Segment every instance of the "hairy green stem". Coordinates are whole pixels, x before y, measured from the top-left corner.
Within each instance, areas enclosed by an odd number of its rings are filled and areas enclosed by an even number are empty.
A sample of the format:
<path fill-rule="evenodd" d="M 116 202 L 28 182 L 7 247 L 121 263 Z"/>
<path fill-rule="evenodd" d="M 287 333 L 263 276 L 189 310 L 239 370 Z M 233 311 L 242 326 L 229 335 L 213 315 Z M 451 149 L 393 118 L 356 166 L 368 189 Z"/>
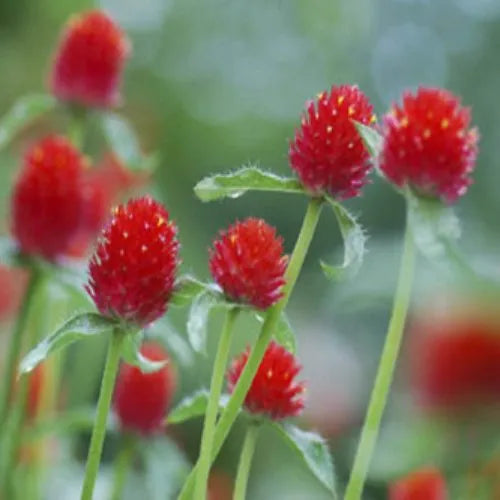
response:
<path fill-rule="evenodd" d="M 135 438 L 130 434 L 125 434 L 118 456 L 115 463 L 113 485 L 111 497 L 111 500 L 120 500 L 122 497 L 126 482 L 128 473 L 130 469 L 132 462 L 135 446 Z"/>
<path fill-rule="evenodd" d="M 415 263 L 415 253 L 413 236 L 407 220 L 404 241 L 403 255 L 401 261 L 398 282 L 394 300 L 392 313 L 385 342 L 379 364 L 364 423 L 353 466 L 345 494 L 345 500 L 359 500 L 361 496 L 379 432 L 382 416 L 386 405 L 402 339 L 411 293 Z"/>
<path fill-rule="evenodd" d="M 260 423 L 255 422 L 249 424 L 246 433 L 241 454 L 235 483 L 235 487 L 233 499 L 236 500 L 245 500 L 248 479 L 251 465 L 255 449 L 257 439 L 260 428 Z"/>
<path fill-rule="evenodd" d="M 218 454 L 237 416 L 269 343 L 273 333 L 284 310 L 295 285 L 314 234 L 320 216 L 323 200 L 314 197 L 309 202 L 299 235 L 290 259 L 285 276 L 286 283 L 283 288 L 283 296 L 281 300 L 268 310 L 258 338 L 251 352 L 229 401 L 222 413 L 215 430 L 211 461 L 213 462 Z M 195 474 L 198 466 L 196 464 L 185 482 L 178 500 L 186 500 L 192 498 Z"/>
<path fill-rule="evenodd" d="M 115 329 L 110 340 L 101 386 L 97 409 L 96 418 L 89 448 L 84 480 L 81 495 L 81 500 L 91 500 L 99 467 L 106 430 L 106 425 L 114 387 L 121 355 L 123 342 L 125 338 L 125 332 Z"/>
<path fill-rule="evenodd" d="M 214 438 L 214 432 L 219 406 L 219 401 L 223 386 L 226 367 L 228 361 L 232 330 L 239 311 L 238 307 L 228 310 L 219 341 L 213 369 L 209 398 L 206 411 L 202 435 L 195 487 L 195 498 L 202 500 L 206 499 L 207 482 L 211 464 L 211 456 Z"/>

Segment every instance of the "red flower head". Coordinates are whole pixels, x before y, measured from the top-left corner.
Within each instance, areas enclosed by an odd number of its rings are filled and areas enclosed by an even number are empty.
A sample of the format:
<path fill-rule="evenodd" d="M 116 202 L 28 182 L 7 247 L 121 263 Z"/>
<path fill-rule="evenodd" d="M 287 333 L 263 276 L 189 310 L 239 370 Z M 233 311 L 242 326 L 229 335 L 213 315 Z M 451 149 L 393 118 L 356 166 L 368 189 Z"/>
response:
<path fill-rule="evenodd" d="M 425 467 L 411 473 L 404 477 L 392 483 L 389 488 L 389 500 L 447 500 L 447 495 L 445 480 L 440 471 L 432 467 Z"/>
<path fill-rule="evenodd" d="M 260 364 L 244 402 L 246 409 L 252 413 L 264 414 L 273 419 L 280 419 L 298 415 L 304 407 L 304 400 L 302 396 L 305 390 L 304 383 L 293 381 L 301 368 L 294 356 L 283 347 L 275 342 L 271 341 Z M 245 366 L 249 356 L 249 348 L 234 359 L 228 372 L 227 376 L 229 392 L 232 392 Z"/>
<path fill-rule="evenodd" d="M 258 309 L 266 309 L 282 297 L 282 287 L 285 283 L 284 276 L 288 259 L 283 253 L 282 238 L 276 236 L 276 231 L 263 220 L 255 218 L 248 218 L 242 222 L 237 222 L 226 231 L 221 232 L 220 239 L 214 241 L 213 247 L 210 251 L 210 260 L 209 264 L 212 276 L 231 300 L 249 304 Z"/>
<path fill-rule="evenodd" d="M 26 253 L 41 255 L 48 259 L 53 259 L 66 251 L 80 227 L 82 214 L 83 198 L 81 179 L 84 166 L 84 160 L 77 150 L 64 138 L 59 136 L 50 136 L 32 146 L 25 156 L 23 169 L 14 189 L 12 200 L 12 231 L 22 251 Z"/>
<path fill-rule="evenodd" d="M 446 90 L 435 88 L 419 88 L 416 94 L 404 93 L 402 106 L 395 104 L 389 114 L 384 117 L 384 143 L 380 161 L 380 168 L 389 180 L 400 187 L 407 184 L 420 194 L 439 198 L 451 203 L 464 193 L 471 182 L 469 175 L 473 170 L 477 153 L 478 134 L 476 128 L 470 129 L 470 114 L 468 109 L 461 106 L 459 99 Z"/>
<path fill-rule="evenodd" d="M 176 381 L 176 375 L 170 363 L 153 373 L 144 373 L 137 367 L 123 363 L 118 374 L 114 396 L 114 408 L 122 428 L 144 435 L 148 435 L 161 431 L 165 417 L 175 391 Z M 141 348 L 141 354 L 151 361 L 160 361 L 169 359 L 168 355 L 160 345 L 154 342 L 147 342 Z"/>
<path fill-rule="evenodd" d="M 289 161 L 291 168 L 296 171 L 303 185 L 314 195 L 329 194 L 341 200 L 359 195 L 361 187 L 366 183 L 366 176 L 370 168 L 370 160 L 369 155 L 354 125 L 353 120 L 369 125 L 375 121 L 372 106 L 365 95 L 354 85 L 332 86 L 330 94 L 323 92 L 318 95 L 317 102 L 311 101 L 307 104 L 307 113 L 303 116 L 301 127 L 296 130 L 294 139 L 289 145 Z"/>
<path fill-rule="evenodd" d="M 56 55 L 51 77 L 51 85 L 52 91 L 57 98 L 64 101 L 72 101 L 86 106 L 107 107 L 116 105 L 120 98 L 118 88 L 124 63 L 129 53 L 129 43 L 126 37 L 119 27 L 103 12 L 98 10 L 94 10 L 71 18 L 64 32 Z"/>
<path fill-rule="evenodd" d="M 178 250 L 179 246 L 176 236 L 177 229 L 174 223 L 169 220 L 169 215 L 165 208 L 147 195 L 129 202 L 116 208 L 112 218 L 102 233 L 102 238 L 89 264 L 89 283 L 86 288 L 102 315 L 114 316 L 141 326 L 145 326 L 159 317 L 165 312 L 174 285 L 175 273 L 178 262 Z"/>
<path fill-rule="evenodd" d="M 415 337 L 411 350 L 412 383 L 419 400 L 425 407 L 430 408 L 455 410 L 471 408 L 500 402 L 500 325 L 492 319 L 478 315 L 467 317 L 457 312 L 457 316 L 448 318 L 435 318 L 424 323 L 417 325 L 412 333 Z"/>
<path fill-rule="evenodd" d="M 230 476 L 226 473 L 219 470 L 216 470 L 211 472 L 208 480 L 207 495 L 208 500 L 231 500 L 233 497 L 233 482 Z"/>

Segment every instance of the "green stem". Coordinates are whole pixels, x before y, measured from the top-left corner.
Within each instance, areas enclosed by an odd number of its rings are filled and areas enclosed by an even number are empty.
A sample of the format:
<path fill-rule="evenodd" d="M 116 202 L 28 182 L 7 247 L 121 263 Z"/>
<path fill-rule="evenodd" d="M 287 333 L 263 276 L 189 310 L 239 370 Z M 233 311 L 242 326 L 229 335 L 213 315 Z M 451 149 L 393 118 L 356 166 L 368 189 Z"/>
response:
<path fill-rule="evenodd" d="M 115 464 L 113 487 L 112 491 L 111 500 L 120 500 L 122 497 L 126 482 L 128 473 L 131 465 L 134 452 L 135 444 L 134 436 L 127 434 L 125 436 Z"/>
<path fill-rule="evenodd" d="M 353 466 L 345 494 L 345 500 L 359 500 L 361 496 L 378 435 L 382 417 L 385 408 L 404 331 L 405 322 L 410 300 L 415 263 L 415 254 L 413 237 L 407 220 L 403 250 L 397 287 L 393 305 L 393 309 L 383 350 L 380 360 L 364 423 Z"/>
<path fill-rule="evenodd" d="M 87 460 L 85 475 L 81 495 L 81 500 L 91 500 L 99 467 L 106 430 L 106 424 L 110 406 L 116 377 L 119 365 L 123 343 L 126 333 L 117 329 L 113 331 L 108 350 L 106 362 L 102 379 L 100 393 L 97 408 L 96 418 L 91 439 Z"/>
<path fill-rule="evenodd" d="M 236 479 L 233 500 L 245 500 L 246 491 L 250 469 L 255 449 L 257 439 L 260 428 L 260 423 L 251 423 L 248 427 L 243 445 L 242 451 L 240 457 Z"/>
<path fill-rule="evenodd" d="M 71 120 L 69 126 L 68 134 L 69 138 L 75 147 L 81 151 L 85 150 L 84 149 L 85 141 L 85 131 L 87 123 L 87 109 L 80 107 L 74 106 L 70 111 L 70 116 Z"/>
<path fill-rule="evenodd" d="M 0 428 L 3 428 L 6 419 L 9 399 L 13 386 L 16 373 L 17 365 L 22 346 L 23 335 L 25 331 L 30 307 L 39 279 L 38 271 L 31 269 L 29 282 L 17 317 L 13 333 L 10 338 L 7 358 L 6 369 L 3 379 L 3 384 L 0 403 Z"/>
<path fill-rule="evenodd" d="M 224 381 L 224 376 L 228 359 L 231 340 L 231 333 L 239 311 L 238 307 L 228 310 L 219 341 L 213 369 L 209 398 L 206 411 L 202 435 L 195 487 L 195 498 L 202 500 L 206 499 L 207 482 L 211 464 L 211 456 L 214 438 L 214 431 L 219 407 L 219 403 Z"/>
<path fill-rule="evenodd" d="M 277 324 L 293 290 L 315 231 L 321 211 L 323 200 L 315 198 L 309 202 L 299 235 L 289 262 L 285 276 L 286 283 L 283 288 L 284 296 L 280 301 L 268 310 L 258 338 L 251 352 L 240 377 L 228 403 L 223 411 L 215 430 L 214 441 L 212 452 L 212 462 L 215 460 L 236 418 L 258 368 Z M 192 497 L 192 492 L 197 466 L 196 464 L 187 479 L 179 496 L 179 500 L 186 500 Z"/>

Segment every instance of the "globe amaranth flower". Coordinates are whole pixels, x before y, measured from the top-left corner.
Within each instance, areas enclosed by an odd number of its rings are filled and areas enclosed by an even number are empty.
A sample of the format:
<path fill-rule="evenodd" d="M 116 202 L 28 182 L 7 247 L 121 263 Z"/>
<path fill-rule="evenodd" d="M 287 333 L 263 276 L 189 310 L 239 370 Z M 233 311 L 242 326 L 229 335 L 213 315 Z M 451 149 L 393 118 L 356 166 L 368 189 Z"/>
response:
<path fill-rule="evenodd" d="M 332 86 L 330 93 L 324 92 L 319 94 L 316 101 L 309 101 L 300 127 L 296 130 L 294 139 L 289 146 L 289 162 L 292 169 L 296 171 L 302 184 L 314 195 L 328 194 L 340 199 L 348 198 L 359 195 L 361 187 L 366 183 L 366 176 L 371 166 L 369 154 L 353 122 L 357 121 L 365 125 L 371 125 L 375 120 L 373 108 L 368 99 L 355 85 Z"/>
<path fill-rule="evenodd" d="M 272 340 L 266 351 L 245 399 L 244 404 L 247 410 L 252 413 L 266 415 L 274 420 L 298 415 L 304 407 L 303 395 L 305 390 L 304 382 L 296 382 L 295 378 L 301 369 L 294 356 L 283 347 Z M 249 348 L 234 359 L 227 374 L 228 388 L 232 392 L 245 366 L 249 356 Z"/>
<path fill-rule="evenodd" d="M 241 222 L 237 222 L 226 230 L 221 232 L 219 239 L 214 241 L 213 248 L 209 250 L 210 258 L 209 265 L 212 276 L 223 290 L 227 297 L 234 301 L 249 304 L 258 309 L 266 309 L 282 297 L 282 288 L 285 282 L 284 275 L 289 257 L 283 254 L 283 239 L 277 236 L 274 228 L 267 224 L 263 219 L 249 218 Z"/>
<path fill-rule="evenodd" d="M 80 227 L 83 207 L 82 178 L 85 163 L 83 158 L 66 138 L 59 136 L 50 136 L 33 145 L 25 156 L 23 167 L 13 191 L 11 211 L 12 219 L 12 231 L 22 251 L 29 254 L 36 254 L 52 260 L 66 251 Z"/>
<path fill-rule="evenodd" d="M 144 373 L 137 367 L 123 363 L 118 374 L 114 395 L 114 409 L 122 428 L 142 435 L 149 435 L 161 431 L 166 414 L 172 400 L 176 385 L 176 374 L 170 362 L 157 371 L 150 373 Z M 169 361 L 169 356 L 160 344 L 153 342 L 145 342 L 140 351 L 143 356 L 152 361 Z"/>
<path fill-rule="evenodd" d="M 179 244 L 176 238 L 177 229 L 174 223 L 169 220 L 169 214 L 163 206 L 147 195 L 117 207 L 104 230 L 89 264 L 89 282 L 86 288 L 101 314 L 121 319 L 140 326 L 145 326 L 159 317 L 165 312 L 173 289 L 178 259 Z"/>
<path fill-rule="evenodd" d="M 71 18 L 65 29 L 56 54 L 51 77 L 51 90 L 59 100 L 74 102 L 85 106 L 100 107 L 108 107 L 120 103 L 119 86 L 124 63 L 130 51 L 130 45 L 124 33 L 108 15 L 99 10 L 92 10 Z"/>
<path fill-rule="evenodd" d="M 433 467 L 423 467 L 391 483 L 389 487 L 389 500 L 447 500 L 448 497 L 445 479 L 439 470 Z"/>
<path fill-rule="evenodd" d="M 468 109 L 461 106 L 459 99 L 447 90 L 436 88 L 419 88 L 415 94 L 404 92 L 402 105 L 394 104 L 391 111 L 384 117 L 383 124 L 384 141 L 380 159 L 380 167 L 387 179 L 400 187 L 407 185 L 419 194 L 431 197 L 439 198 L 446 202 L 452 202 L 465 193 L 471 182 L 470 175 L 476 163 L 478 134 L 476 128 L 470 128 L 470 113 Z"/>

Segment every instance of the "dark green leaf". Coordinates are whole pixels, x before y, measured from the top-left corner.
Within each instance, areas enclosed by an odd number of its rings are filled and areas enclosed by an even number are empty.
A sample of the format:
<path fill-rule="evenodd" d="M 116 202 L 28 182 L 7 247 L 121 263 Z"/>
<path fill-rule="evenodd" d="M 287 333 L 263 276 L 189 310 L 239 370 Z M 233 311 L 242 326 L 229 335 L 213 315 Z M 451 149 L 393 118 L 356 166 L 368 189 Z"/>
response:
<path fill-rule="evenodd" d="M 184 306 L 188 304 L 198 295 L 204 291 L 211 289 L 211 286 L 198 280 L 194 277 L 190 275 L 183 275 L 176 282 L 173 294 L 170 301 L 171 304 L 177 306 Z"/>
<path fill-rule="evenodd" d="M 296 338 L 295 334 L 287 317 L 285 313 L 282 313 L 279 321 L 273 333 L 273 336 L 276 341 L 286 349 L 293 354 L 297 353 L 296 352 Z M 257 318 L 262 324 L 264 320 L 264 316 L 260 314 L 257 314 Z"/>
<path fill-rule="evenodd" d="M 330 452 L 326 442 L 319 434 L 304 431 L 290 424 L 283 424 L 272 422 L 270 424 L 303 461 L 316 478 L 329 490 L 334 493 L 336 499 L 334 468 Z"/>
<path fill-rule="evenodd" d="M 143 335 L 139 332 L 137 333 L 128 333 L 126 336 L 123 347 L 122 356 L 126 363 L 136 366 L 144 373 L 150 373 L 155 372 L 163 368 L 167 364 L 167 360 L 161 361 L 154 361 L 150 360 L 141 354 L 140 349 Z"/>
<path fill-rule="evenodd" d="M 298 180 L 291 178 L 283 178 L 271 173 L 263 171 L 256 167 L 251 167 L 242 168 L 232 173 L 224 175 L 220 174 L 205 178 L 198 183 L 194 189 L 196 196 L 202 201 L 207 202 L 227 197 L 232 198 L 236 198 L 250 190 L 295 193 L 303 193 L 304 191 Z"/>
<path fill-rule="evenodd" d="M 206 353 L 206 345 L 207 327 L 209 312 L 216 303 L 216 299 L 210 294 L 204 292 L 195 297 L 190 307 L 187 326 L 188 339 L 194 351 L 201 353 Z"/>
<path fill-rule="evenodd" d="M 372 127 L 367 126 L 359 122 L 352 120 L 365 145 L 373 160 L 376 162 L 379 155 L 382 149 L 383 143 L 383 139 L 381 135 Z"/>
<path fill-rule="evenodd" d="M 358 271 L 362 263 L 364 255 L 366 237 L 362 227 L 357 222 L 355 218 L 338 202 L 328 197 L 327 200 L 333 209 L 337 219 L 343 240 L 344 250 L 344 259 L 342 265 L 338 266 L 331 266 L 321 261 L 321 266 L 326 276 L 333 280 L 339 280 L 354 276 Z"/>
<path fill-rule="evenodd" d="M 51 353 L 66 347 L 70 344 L 87 337 L 107 333 L 113 329 L 117 324 L 115 320 L 104 317 L 96 313 L 83 313 L 72 318 L 65 323 L 52 334 L 44 339 L 29 352 L 21 361 L 19 371 L 21 374 L 30 372 Z"/>
<path fill-rule="evenodd" d="M 200 417 L 204 415 L 208 404 L 209 392 L 206 390 L 200 390 L 185 398 L 172 410 L 170 412 L 167 419 L 167 424 L 178 424 L 194 418 Z M 227 404 L 229 399 L 228 395 L 221 395 L 219 402 L 219 409 L 223 409 Z"/>
<path fill-rule="evenodd" d="M 0 149 L 4 148 L 15 136 L 21 129 L 40 116 L 54 108 L 56 104 L 56 100 L 51 96 L 47 94 L 31 94 L 20 98 L 4 116 L 0 119 Z"/>

